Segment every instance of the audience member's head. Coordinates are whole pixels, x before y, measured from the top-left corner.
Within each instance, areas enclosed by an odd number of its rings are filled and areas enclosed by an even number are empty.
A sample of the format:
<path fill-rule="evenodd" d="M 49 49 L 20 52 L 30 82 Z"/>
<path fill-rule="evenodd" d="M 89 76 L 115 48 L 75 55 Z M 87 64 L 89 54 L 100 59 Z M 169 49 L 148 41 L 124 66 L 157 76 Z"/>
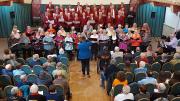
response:
<path fill-rule="evenodd" d="M 63 78 L 64 74 L 63 76 L 62 71 L 58 70 L 55 75 L 55 78 Z"/>
<path fill-rule="evenodd" d="M 145 94 L 147 91 L 147 86 L 145 85 L 141 85 L 139 88 L 140 93 L 141 93 Z"/>
<path fill-rule="evenodd" d="M 130 93 L 130 89 L 131 90 L 130 86 L 126 85 L 127 86 L 123 86 L 122 91 L 125 95 L 126 94 Z"/>
<path fill-rule="evenodd" d="M 56 69 L 60 70 L 62 66 L 62 63 L 60 62 L 59 61 L 56 65 Z"/>
<path fill-rule="evenodd" d="M 126 77 L 124 72 L 123 71 L 119 71 L 117 74 L 117 79 L 122 82 L 126 80 Z"/>
<path fill-rule="evenodd" d="M 10 54 L 10 50 L 9 49 L 5 49 L 4 52 L 5 56 L 6 55 Z"/>
<path fill-rule="evenodd" d="M 153 77 L 153 72 L 152 71 L 148 71 L 147 74 L 148 77 Z"/>
<path fill-rule="evenodd" d="M 140 58 L 146 58 L 146 54 L 145 53 L 141 53 L 140 56 Z"/>
<path fill-rule="evenodd" d="M 114 49 L 115 52 L 119 52 L 119 47 L 116 46 Z"/>
<path fill-rule="evenodd" d="M 21 74 L 20 79 L 22 82 L 26 82 L 27 80 L 27 76 L 26 75 L 22 75 Z"/>
<path fill-rule="evenodd" d="M 136 52 L 140 52 L 140 47 L 136 47 Z"/>
<path fill-rule="evenodd" d="M 5 67 L 6 70 L 12 70 L 12 65 L 11 64 L 7 64 Z"/>
<path fill-rule="evenodd" d="M 62 48 L 59 49 L 59 54 L 64 54 L 64 49 Z"/>
<path fill-rule="evenodd" d="M 159 83 L 157 87 L 159 92 L 160 93 L 164 93 L 166 91 L 166 87 L 164 83 Z"/>
<path fill-rule="evenodd" d="M 13 96 L 17 96 L 17 95 L 19 91 L 18 87 L 13 87 L 11 90 L 11 95 Z"/>
<path fill-rule="evenodd" d="M 38 89 L 39 89 L 37 85 L 35 84 L 33 84 L 30 88 L 30 92 L 31 94 L 35 94 L 38 93 Z"/>
<path fill-rule="evenodd" d="M 56 88 L 55 85 L 51 85 L 49 88 L 49 93 L 53 93 L 56 92 Z"/>
<path fill-rule="evenodd" d="M 140 61 L 139 66 L 139 68 L 144 68 L 146 65 L 147 64 L 143 61 Z"/>
<path fill-rule="evenodd" d="M 180 53 L 175 53 L 173 57 L 175 59 L 180 59 Z"/>
<path fill-rule="evenodd" d="M 34 62 L 35 61 L 39 60 L 39 55 L 38 54 L 34 54 L 33 57 Z"/>

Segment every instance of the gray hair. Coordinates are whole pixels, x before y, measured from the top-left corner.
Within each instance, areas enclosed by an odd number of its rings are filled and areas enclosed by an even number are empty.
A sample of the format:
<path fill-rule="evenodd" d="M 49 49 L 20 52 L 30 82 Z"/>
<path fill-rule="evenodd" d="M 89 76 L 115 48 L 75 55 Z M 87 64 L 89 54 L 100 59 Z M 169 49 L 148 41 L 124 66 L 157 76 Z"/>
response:
<path fill-rule="evenodd" d="M 19 91 L 18 87 L 13 87 L 11 90 L 11 95 L 17 95 L 18 91 Z"/>
<path fill-rule="evenodd" d="M 30 88 L 30 93 L 37 93 L 39 88 L 38 87 L 36 84 L 33 84 Z"/>
<path fill-rule="evenodd" d="M 123 86 L 122 92 L 125 94 L 128 94 L 129 93 L 131 88 L 129 87 L 131 86 L 126 85 L 127 86 Z"/>

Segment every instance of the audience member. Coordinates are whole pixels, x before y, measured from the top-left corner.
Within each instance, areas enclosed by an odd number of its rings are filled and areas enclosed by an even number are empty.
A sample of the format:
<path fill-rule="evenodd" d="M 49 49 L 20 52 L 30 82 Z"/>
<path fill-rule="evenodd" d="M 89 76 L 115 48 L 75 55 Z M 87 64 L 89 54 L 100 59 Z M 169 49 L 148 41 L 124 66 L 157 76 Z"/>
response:
<path fill-rule="evenodd" d="M 122 93 L 121 93 L 116 96 L 115 95 L 114 101 L 122 101 L 129 100 L 127 101 L 131 100 L 129 101 L 134 101 L 134 96 L 131 92 L 130 94 L 130 90 L 131 88 L 127 85 L 125 86 L 123 86 Z"/>
<path fill-rule="evenodd" d="M 20 75 L 26 74 L 25 73 L 22 69 L 21 71 L 21 66 L 17 66 L 16 69 L 13 70 L 13 76 Z"/>
<path fill-rule="evenodd" d="M 58 71 L 56 75 L 54 81 L 53 79 L 53 84 L 62 85 L 63 89 L 64 87 L 64 91 L 65 97 L 66 95 L 68 99 L 69 98 L 71 97 L 70 89 L 68 81 L 64 78 L 62 73 L 60 72 L 62 71 Z"/>
<path fill-rule="evenodd" d="M 158 100 L 168 101 L 166 92 L 164 91 L 166 91 L 166 87 L 165 84 L 161 83 L 160 82 L 157 86 L 157 89 L 155 89 L 154 93 L 152 93 L 150 100 L 153 101 L 160 101 Z"/>
<path fill-rule="evenodd" d="M 119 47 L 116 46 L 114 49 L 114 51 L 111 55 L 111 59 L 117 59 L 115 58 L 119 57 L 123 58 L 123 52 L 120 51 Z"/>
<path fill-rule="evenodd" d="M 11 51 L 9 49 L 5 49 L 4 52 L 3 56 L 3 60 L 6 61 L 10 59 Z"/>
<path fill-rule="evenodd" d="M 146 73 L 147 71 L 146 63 L 144 61 L 140 61 L 139 66 L 139 68 L 135 68 L 134 71 L 134 73 L 135 75 L 139 73 Z"/>
<path fill-rule="evenodd" d="M 12 65 L 11 64 L 7 64 L 5 67 L 5 69 L 2 69 L 2 74 L 5 75 L 9 75 L 11 78 L 13 76 L 12 67 Z"/>
<path fill-rule="evenodd" d="M 151 93 L 147 92 L 147 87 L 145 85 L 141 85 L 139 88 L 140 93 L 135 95 L 135 100 L 138 101 L 140 99 L 145 98 L 150 99 L 150 94 Z"/>
<path fill-rule="evenodd" d="M 42 63 L 41 62 L 38 54 L 34 54 L 32 58 L 32 61 L 28 64 L 32 67 L 36 65 L 42 65 Z"/>
<path fill-rule="evenodd" d="M 116 79 L 114 79 L 112 86 L 114 87 L 120 84 L 121 85 L 126 86 L 124 85 L 128 85 L 128 81 L 127 80 L 124 72 L 123 71 L 119 71 L 117 74 Z"/>
<path fill-rule="evenodd" d="M 56 88 L 54 85 L 51 85 L 49 88 L 49 93 L 50 94 L 46 95 L 46 99 L 49 101 L 53 101 L 51 100 L 56 101 L 64 101 L 64 100 L 63 96 L 61 96 L 57 93 Z"/>
<path fill-rule="evenodd" d="M 46 101 L 46 97 L 40 94 L 38 94 L 38 89 L 39 89 L 37 85 L 35 84 L 33 84 L 30 88 L 30 94 L 27 98 L 28 101 L 36 100 L 37 101 Z"/>
<path fill-rule="evenodd" d="M 27 101 L 22 97 L 19 96 L 20 89 L 19 91 L 18 87 L 13 87 L 11 90 L 11 96 L 7 98 L 7 101 Z"/>
<path fill-rule="evenodd" d="M 12 67 L 15 68 L 21 65 L 20 64 L 20 63 L 17 62 L 15 56 L 15 54 L 11 54 L 10 57 L 10 59 L 5 63 L 7 64 L 11 64 Z"/>
<path fill-rule="evenodd" d="M 143 85 L 149 84 L 153 84 L 156 85 L 157 84 L 157 80 L 156 79 L 152 77 L 152 72 L 148 72 L 146 77 L 143 79 L 139 81 L 138 80 L 138 84 Z"/>
<path fill-rule="evenodd" d="M 52 80 L 51 75 L 44 71 L 41 71 L 38 78 L 37 83 L 39 85 L 43 85 L 50 86 L 52 84 Z"/>
<path fill-rule="evenodd" d="M 60 62 L 59 61 L 56 65 L 56 69 L 54 70 L 53 70 L 52 74 L 55 79 L 55 76 L 59 70 L 62 74 L 64 79 L 65 77 L 67 80 L 68 77 L 67 72 L 65 68 L 63 68 L 63 64 Z"/>

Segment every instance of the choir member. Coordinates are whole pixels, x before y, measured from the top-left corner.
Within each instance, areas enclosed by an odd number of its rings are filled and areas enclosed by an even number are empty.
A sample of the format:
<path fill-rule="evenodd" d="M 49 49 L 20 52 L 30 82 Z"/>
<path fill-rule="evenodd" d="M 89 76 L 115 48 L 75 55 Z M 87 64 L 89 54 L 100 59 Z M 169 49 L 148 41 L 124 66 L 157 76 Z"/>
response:
<path fill-rule="evenodd" d="M 56 30 L 54 29 L 52 24 L 50 24 L 49 27 L 50 28 L 46 31 L 48 31 L 50 36 L 54 37 L 56 33 Z"/>
<path fill-rule="evenodd" d="M 25 33 L 28 38 L 29 36 L 30 42 L 33 38 L 33 34 L 34 34 L 31 28 L 31 26 L 27 26 Z"/>
<path fill-rule="evenodd" d="M 65 23 L 67 23 L 65 25 L 66 31 L 70 31 L 70 27 L 71 28 L 73 24 L 73 20 L 70 13 L 68 13 L 65 19 Z"/>
<path fill-rule="evenodd" d="M 59 12 L 63 12 L 64 14 L 64 9 L 62 5 L 60 5 Z"/>
<path fill-rule="evenodd" d="M 91 13 L 88 21 L 94 28 L 96 24 L 96 23 L 93 13 Z"/>
<path fill-rule="evenodd" d="M 104 19 L 102 13 L 103 12 L 99 12 L 99 16 L 97 21 L 99 21 L 97 23 L 103 26 L 104 26 Z"/>
<path fill-rule="evenodd" d="M 102 27 L 99 31 L 98 35 L 99 35 L 98 39 L 99 43 L 99 53 L 102 53 L 104 48 L 104 47 L 108 47 L 108 43 L 109 37 L 107 34 L 106 30 L 103 30 Z"/>
<path fill-rule="evenodd" d="M 52 5 L 52 1 L 51 3 L 50 1 L 48 5 L 46 5 L 46 9 L 49 9 L 51 13 L 52 12 L 54 11 L 54 5 Z"/>
<path fill-rule="evenodd" d="M 106 24 L 110 23 L 112 26 L 113 24 L 113 19 L 110 12 L 108 12 L 108 14 L 105 21 L 106 21 Z M 106 25 L 106 26 L 107 26 L 108 25 Z"/>
<path fill-rule="evenodd" d="M 83 27 L 83 32 L 86 32 L 87 34 L 88 39 L 89 38 L 91 33 L 93 29 L 93 26 L 90 25 L 90 22 L 86 22 L 88 23 Z"/>
<path fill-rule="evenodd" d="M 130 42 L 131 42 L 131 47 L 134 52 L 135 52 L 137 46 L 138 47 L 141 45 L 142 41 L 142 39 L 140 35 L 138 30 L 135 30 L 132 34 Z"/>
<path fill-rule="evenodd" d="M 110 47 L 111 51 L 113 51 L 115 46 L 116 46 L 117 42 L 116 43 L 117 38 L 116 33 L 113 26 L 111 26 L 108 31 L 107 34 L 110 38 L 111 39 L 110 44 L 111 44 Z"/>
<path fill-rule="evenodd" d="M 66 27 L 65 26 L 65 19 L 63 13 L 64 12 L 60 12 L 60 13 L 57 19 L 58 19 L 58 26 Z"/>
<path fill-rule="evenodd" d="M 118 41 L 119 49 L 124 50 L 122 51 L 127 51 L 128 43 L 128 39 L 129 39 L 127 35 L 121 30 L 121 32 L 119 32 L 118 37 Z"/>
<path fill-rule="evenodd" d="M 116 17 L 115 22 L 116 20 L 115 26 L 117 27 L 118 24 L 121 24 L 123 27 L 125 24 L 125 16 L 123 12 L 124 11 L 119 10 L 118 13 L 118 15 Z"/>
<path fill-rule="evenodd" d="M 73 40 L 69 33 L 68 33 L 65 39 L 64 38 L 65 46 L 65 50 L 67 53 L 68 57 L 71 62 L 73 54 L 73 52 L 72 54 L 73 48 Z"/>
<path fill-rule="evenodd" d="M 80 2 L 77 2 L 77 6 L 75 8 L 75 12 L 79 12 L 79 10 L 80 10 L 82 6 L 81 6 Z"/>
<path fill-rule="evenodd" d="M 57 34 L 54 39 L 56 47 L 58 48 L 56 49 L 59 49 L 64 46 L 63 45 L 64 38 L 58 30 Z"/>
<path fill-rule="evenodd" d="M 75 30 L 79 32 L 80 30 L 80 26 L 81 22 L 79 21 L 81 21 L 78 15 L 78 13 L 75 13 L 75 16 L 73 20 L 73 25 L 75 28 Z"/>
<path fill-rule="evenodd" d="M 84 12 L 82 13 L 81 22 L 81 28 L 83 29 L 83 27 L 87 24 L 88 18 L 87 20 L 86 13 Z M 82 30 L 81 30 L 81 31 L 82 31 Z"/>

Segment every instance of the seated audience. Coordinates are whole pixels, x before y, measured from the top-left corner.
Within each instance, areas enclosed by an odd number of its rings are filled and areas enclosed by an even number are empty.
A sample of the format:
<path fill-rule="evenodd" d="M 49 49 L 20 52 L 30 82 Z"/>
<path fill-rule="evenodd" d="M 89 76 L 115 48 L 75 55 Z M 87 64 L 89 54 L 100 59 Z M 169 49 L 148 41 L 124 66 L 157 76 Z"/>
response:
<path fill-rule="evenodd" d="M 169 62 L 172 63 L 174 65 L 178 63 L 180 63 L 180 53 L 175 53 L 172 60 Z"/>
<path fill-rule="evenodd" d="M 37 85 L 35 84 L 33 84 L 30 88 L 30 94 L 27 98 L 28 101 L 35 101 L 33 100 L 38 101 L 46 101 L 46 97 L 40 94 L 38 94 L 38 89 L 39 89 Z"/>
<path fill-rule="evenodd" d="M 39 85 L 43 85 L 50 86 L 52 83 L 52 79 L 50 75 L 46 72 L 45 71 L 41 71 L 38 78 L 37 83 Z"/>
<path fill-rule="evenodd" d="M 135 95 L 135 100 L 138 101 L 140 99 L 145 98 L 150 99 L 150 94 L 151 93 L 147 92 L 147 87 L 145 85 L 141 85 L 139 88 L 140 93 Z"/>
<path fill-rule="evenodd" d="M 7 98 L 7 101 L 27 101 L 22 97 L 20 97 L 19 92 L 21 91 L 17 88 L 19 87 L 13 87 L 11 90 L 11 96 Z"/>
<path fill-rule="evenodd" d="M 20 75 L 26 74 L 25 73 L 22 69 L 21 71 L 21 66 L 17 66 L 16 69 L 13 70 L 13 76 Z"/>
<path fill-rule="evenodd" d="M 144 61 L 140 61 L 139 66 L 139 68 L 135 68 L 134 71 L 134 73 L 135 75 L 139 73 L 146 73 L 147 71 L 146 63 Z"/>
<path fill-rule="evenodd" d="M 63 89 L 64 87 L 64 91 L 65 97 L 66 95 L 68 99 L 69 98 L 71 97 L 70 89 L 68 81 L 64 78 L 62 73 L 60 72 L 62 71 L 58 71 L 56 75 L 54 81 L 53 79 L 53 84 L 57 85 L 55 84 L 60 85 L 62 85 Z"/>
<path fill-rule="evenodd" d="M 120 57 L 123 58 L 123 52 L 120 51 L 119 47 L 116 46 L 114 49 L 114 53 L 111 54 L 111 58 L 114 59 L 116 59 L 116 57 Z"/>
<path fill-rule="evenodd" d="M 60 96 L 56 91 L 56 89 L 54 85 L 51 85 L 49 88 L 49 93 L 50 94 L 46 95 L 46 99 L 49 101 L 64 101 L 64 100 L 63 96 Z"/>
<path fill-rule="evenodd" d="M 5 49 L 4 52 L 3 56 L 3 60 L 6 61 L 10 59 L 11 51 L 9 49 Z"/>
<path fill-rule="evenodd" d="M 55 79 L 55 76 L 59 70 L 61 72 L 64 78 L 65 78 L 69 77 L 67 75 L 67 71 L 66 71 L 64 67 L 63 69 L 63 64 L 60 62 L 59 61 L 56 65 L 56 68 L 57 69 L 53 70 L 52 74 Z"/>
<path fill-rule="evenodd" d="M 116 96 L 115 95 L 114 101 L 126 101 L 126 100 L 130 101 L 134 101 L 134 96 L 131 92 L 130 94 L 130 90 L 131 88 L 127 85 L 125 86 L 123 86 L 122 93 L 121 93 Z"/>
<path fill-rule="evenodd" d="M 15 56 L 15 54 L 11 54 L 10 57 L 10 59 L 5 63 L 7 64 L 11 64 L 12 67 L 15 68 L 21 64 L 17 62 Z"/>
<path fill-rule="evenodd" d="M 157 85 L 157 89 L 154 90 L 154 94 L 153 92 L 150 99 L 152 101 L 161 101 L 159 100 L 164 101 L 169 101 L 167 99 L 167 95 L 165 91 L 166 91 L 166 87 L 164 83 L 160 83 Z"/>
<path fill-rule="evenodd" d="M 32 58 L 33 58 L 31 62 L 28 64 L 32 67 L 36 65 L 42 65 L 42 63 L 41 62 L 38 54 L 34 54 Z"/>
<path fill-rule="evenodd" d="M 11 64 L 7 64 L 5 67 L 5 69 L 2 69 L 2 74 L 4 75 L 8 75 L 12 77 L 13 75 L 12 69 L 12 65 Z"/>
<path fill-rule="evenodd" d="M 141 61 L 145 61 L 143 62 L 148 63 L 148 61 L 146 53 L 142 53 L 140 54 L 140 58 L 137 62 L 138 67 L 139 65 L 140 60 Z"/>
<path fill-rule="evenodd" d="M 134 57 L 140 56 L 141 52 L 140 47 L 136 47 L 136 52 L 134 53 Z"/>
<path fill-rule="evenodd" d="M 119 71 L 117 74 L 116 79 L 114 79 L 112 86 L 114 87 L 118 85 L 124 85 L 122 86 L 128 85 L 128 81 L 127 80 L 124 72 L 123 71 Z"/>
<path fill-rule="evenodd" d="M 169 82 L 170 87 L 171 86 L 176 83 L 179 82 L 180 82 L 180 77 L 179 79 L 180 75 L 180 71 L 175 71 L 172 77 Z"/>
<path fill-rule="evenodd" d="M 156 79 L 152 77 L 152 72 L 148 72 L 146 77 L 143 79 L 139 81 L 138 80 L 138 84 L 143 85 L 149 84 L 153 84 L 156 85 L 157 84 L 157 80 Z"/>

